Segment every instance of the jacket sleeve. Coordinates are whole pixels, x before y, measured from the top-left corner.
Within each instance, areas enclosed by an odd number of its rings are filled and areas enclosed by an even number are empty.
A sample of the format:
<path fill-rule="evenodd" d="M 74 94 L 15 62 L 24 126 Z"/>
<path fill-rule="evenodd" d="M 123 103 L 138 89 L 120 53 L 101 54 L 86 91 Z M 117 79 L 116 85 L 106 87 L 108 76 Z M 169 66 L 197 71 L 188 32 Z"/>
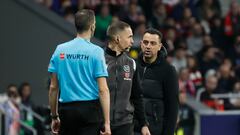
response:
<path fill-rule="evenodd" d="M 139 124 L 139 126 L 143 127 L 144 125 L 148 125 L 148 122 L 147 122 L 144 109 L 142 92 L 140 85 L 140 81 L 138 73 L 138 71 L 136 70 L 133 77 L 132 91 L 131 96 L 131 100 L 134 105 L 135 110 L 134 111 L 134 115 L 135 115 L 134 117 L 138 120 Z"/>
<path fill-rule="evenodd" d="M 166 69 L 166 71 L 165 78 L 163 86 L 164 92 L 164 111 L 165 109 L 164 116 L 163 133 L 163 135 L 174 135 L 174 132 L 176 124 L 178 112 L 179 106 L 178 90 L 179 92 L 178 79 L 177 74 L 175 69 L 173 66 L 171 66 Z"/>

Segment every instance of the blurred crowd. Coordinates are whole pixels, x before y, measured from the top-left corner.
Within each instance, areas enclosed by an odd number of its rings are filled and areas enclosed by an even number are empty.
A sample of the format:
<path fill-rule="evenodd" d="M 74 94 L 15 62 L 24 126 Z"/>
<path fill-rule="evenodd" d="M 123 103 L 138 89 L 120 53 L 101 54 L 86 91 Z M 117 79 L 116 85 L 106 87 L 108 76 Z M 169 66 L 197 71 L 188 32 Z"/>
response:
<path fill-rule="evenodd" d="M 18 86 L 14 84 L 9 84 L 6 89 L 5 93 L 0 95 L 0 111 L 3 111 L 5 115 L 4 119 L 1 119 L 2 128 L 5 128 L 4 133 L 10 135 L 33 135 L 33 132 L 24 126 L 22 125 L 25 125 L 29 127 L 33 127 L 37 131 L 37 135 L 38 134 L 44 135 L 44 129 L 47 130 L 47 126 L 45 126 L 45 124 L 50 122 L 47 118 L 50 112 L 48 108 L 45 108 L 37 106 L 32 102 L 31 98 L 31 94 L 32 92 L 30 83 L 26 82 L 23 82 Z M 36 118 L 32 112 L 39 114 L 39 116 L 45 116 L 42 114 L 45 114 L 46 118 L 44 121 L 40 121 L 40 120 Z"/>

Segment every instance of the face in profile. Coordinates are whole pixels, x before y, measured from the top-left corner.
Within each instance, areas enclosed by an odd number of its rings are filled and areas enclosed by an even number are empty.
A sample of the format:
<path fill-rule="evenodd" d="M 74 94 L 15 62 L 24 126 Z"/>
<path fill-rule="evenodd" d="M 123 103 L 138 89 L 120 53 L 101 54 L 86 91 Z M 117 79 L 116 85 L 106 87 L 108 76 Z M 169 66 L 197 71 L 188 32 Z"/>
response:
<path fill-rule="evenodd" d="M 141 42 L 141 47 L 143 54 L 143 55 L 146 59 L 150 59 L 156 57 L 157 57 L 158 52 L 161 48 L 162 44 L 159 39 L 159 36 L 156 34 L 145 33 L 143 37 L 143 40 Z"/>
<path fill-rule="evenodd" d="M 123 51 L 129 51 L 129 50 L 133 44 L 134 43 L 133 38 L 133 33 L 131 28 L 129 27 L 128 27 L 123 30 L 124 31 L 119 32 L 118 38 L 117 39 L 119 44 L 118 45 L 120 50 Z"/>

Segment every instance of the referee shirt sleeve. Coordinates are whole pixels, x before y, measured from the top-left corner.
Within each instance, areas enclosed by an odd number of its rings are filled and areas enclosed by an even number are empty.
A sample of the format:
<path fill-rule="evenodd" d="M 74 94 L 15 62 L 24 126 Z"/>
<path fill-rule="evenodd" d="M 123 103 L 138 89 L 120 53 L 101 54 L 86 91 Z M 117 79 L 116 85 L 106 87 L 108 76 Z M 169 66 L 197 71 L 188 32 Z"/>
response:
<path fill-rule="evenodd" d="M 50 61 L 48 68 L 48 72 L 52 73 L 56 73 L 57 71 L 57 49 L 56 49 L 51 58 Z"/>
<path fill-rule="evenodd" d="M 94 76 L 95 78 L 102 77 L 107 77 L 108 75 L 106 64 L 104 54 L 104 52 L 102 48 L 101 48 L 97 51 L 93 53 L 95 53 L 95 57 L 93 59 L 94 64 L 93 62 L 94 68 L 93 66 L 94 70 Z"/>

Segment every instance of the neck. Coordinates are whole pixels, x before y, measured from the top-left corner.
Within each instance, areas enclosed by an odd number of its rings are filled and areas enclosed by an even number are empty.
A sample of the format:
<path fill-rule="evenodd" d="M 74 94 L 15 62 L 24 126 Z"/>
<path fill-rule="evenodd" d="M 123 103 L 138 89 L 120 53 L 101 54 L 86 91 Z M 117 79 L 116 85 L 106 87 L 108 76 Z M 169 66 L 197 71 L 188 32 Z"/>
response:
<path fill-rule="evenodd" d="M 143 61 L 146 63 L 150 64 L 156 61 L 157 57 L 156 55 L 155 57 L 149 58 L 143 57 Z"/>
<path fill-rule="evenodd" d="M 84 32 L 82 33 L 77 33 L 77 38 L 84 38 L 82 39 L 90 40 L 91 36 L 91 33 L 89 32 Z"/>
<path fill-rule="evenodd" d="M 123 51 L 119 51 L 121 50 L 117 47 L 118 45 L 111 42 L 109 42 L 108 46 L 111 50 L 116 52 L 116 56 L 120 55 L 122 52 Z"/>

